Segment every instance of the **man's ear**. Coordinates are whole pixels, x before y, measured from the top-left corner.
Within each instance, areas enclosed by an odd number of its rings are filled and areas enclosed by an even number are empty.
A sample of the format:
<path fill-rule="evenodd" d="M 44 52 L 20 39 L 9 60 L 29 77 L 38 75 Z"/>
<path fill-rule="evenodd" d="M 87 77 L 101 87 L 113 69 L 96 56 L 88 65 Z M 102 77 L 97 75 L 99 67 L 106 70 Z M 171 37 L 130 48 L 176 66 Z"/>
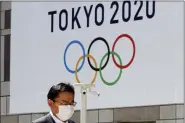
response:
<path fill-rule="evenodd" d="M 53 103 L 53 101 L 49 99 L 48 101 L 48 105 L 51 106 Z"/>

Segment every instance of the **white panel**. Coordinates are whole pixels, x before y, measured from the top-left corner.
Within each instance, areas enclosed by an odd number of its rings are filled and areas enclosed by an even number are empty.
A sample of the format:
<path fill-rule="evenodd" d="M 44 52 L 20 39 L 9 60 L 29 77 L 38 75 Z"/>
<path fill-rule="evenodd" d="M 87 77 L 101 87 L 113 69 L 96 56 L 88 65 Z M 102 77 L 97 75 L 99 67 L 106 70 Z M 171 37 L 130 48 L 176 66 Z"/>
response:
<path fill-rule="evenodd" d="M 67 71 L 64 64 L 64 52 L 67 45 L 73 40 L 79 40 L 83 44 L 86 54 L 91 41 L 99 36 L 105 38 L 108 42 L 111 52 L 114 41 L 121 34 L 128 34 L 134 39 L 136 50 L 134 59 L 131 65 L 127 69 L 122 69 L 122 73 L 118 83 L 113 86 L 108 86 L 103 83 L 98 72 L 96 80 L 96 88 L 101 94 L 99 98 L 93 95 L 88 95 L 88 109 L 122 107 L 162 104 L 183 103 L 183 46 L 183 19 L 184 15 L 183 10 L 183 2 L 155 2 L 155 14 L 150 18 L 146 16 L 146 10 L 149 9 L 149 14 L 152 14 L 152 2 L 149 2 L 149 8 L 146 7 L 146 2 L 134 4 L 136 2 L 130 2 L 131 6 L 131 16 L 127 23 L 122 20 L 122 2 L 119 2 L 119 9 L 115 17 L 120 21 L 116 24 L 109 24 L 116 8 L 115 4 L 111 10 L 111 2 L 104 2 L 101 4 L 104 8 L 104 20 L 102 25 L 98 26 L 95 22 L 96 14 L 98 18 L 97 21 L 101 22 L 101 8 L 98 8 L 97 15 L 95 10 L 99 2 L 41 2 L 13 2 L 12 7 L 11 52 L 11 88 L 10 109 L 11 113 L 44 112 L 49 110 L 46 101 L 46 95 L 48 90 L 52 85 L 62 81 L 67 81 L 72 83 L 76 83 L 75 75 Z M 122 38 L 116 43 L 115 51 L 121 58 L 124 65 L 128 63 L 133 53 L 132 43 L 126 38 Z M 78 44 L 69 47 L 66 56 L 67 65 L 74 70 L 78 59 L 83 55 L 82 50 Z M 120 70 L 114 63 L 111 54 L 106 68 L 102 70 L 104 79 L 108 81 L 114 81 L 118 75 Z M 96 60 L 99 67 L 103 55 L 108 52 L 104 43 L 99 41 L 93 44 L 90 53 Z M 90 82 L 95 72 L 89 66 L 86 57 L 84 64 L 80 72 L 78 72 L 79 77 L 82 82 Z M 59 27 L 59 14 L 62 9 L 68 11 L 68 25 L 66 30 L 61 31 Z M 78 7 L 81 7 L 78 15 L 77 15 L 81 28 L 78 28 L 77 23 L 74 23 L 75 27 L 72 30 L 72 8 L 77 11 Z M 51 17 L 47 12 L 56 10 L 57 12 L 54 16 L 54 31 L 51 33 Z M 91 4 L 92 8 L 89 21 L 89 27 L 87 27 L 87 18 L 84 7 L 89 11 Z M 76 89 L 76 99 L 78 103 L 76 109 L 80 109 L 80 96 L 79 89 Z M 128 3 L 126 3 L 124 8 L 125 12 L 124 17 L 128 18 Z M 135 15 L 139 12 L 138 16 L 142 16 L 142 20 L 136 20 Z M 65 15 L 62 13 L 62 27 L 65 23 Z M 23 99 L 31 103 L 24 103 Z M 138 12 L 140 5 L 142 8 Z M 24 94 L 22 88 L 25 87 Z M 36 102 L 32 103 L 34 99 Z"/>

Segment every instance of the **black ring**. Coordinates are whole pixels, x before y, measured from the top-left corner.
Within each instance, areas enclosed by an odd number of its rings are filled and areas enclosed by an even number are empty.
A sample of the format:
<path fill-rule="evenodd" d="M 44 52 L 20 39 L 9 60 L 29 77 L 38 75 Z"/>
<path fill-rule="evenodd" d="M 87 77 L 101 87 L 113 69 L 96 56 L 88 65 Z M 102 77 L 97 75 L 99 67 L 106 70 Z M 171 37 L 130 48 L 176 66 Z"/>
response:
<path fill-rule="evenodd" d="M 110 55 L 110 50 L 108 42 L 103 38 L 102 37 L 98 37 L 94 39 L 89 46 L 88 51 L 88 55 L 90 53 L 90 49 L 93 43 L 99 40 L 104 42 L 106 44 L 108 51 L 108 55 L 107 59 L 105 63 L 101 68 L 102 71 L 106 66 L 108 63 Z M 88 62 L 90 66 L 93 70 L 98 71 L 101 69 L 99 68 L 95 68 L 91 63 L 89 57 L 87 58 L 88 60 Z"/>

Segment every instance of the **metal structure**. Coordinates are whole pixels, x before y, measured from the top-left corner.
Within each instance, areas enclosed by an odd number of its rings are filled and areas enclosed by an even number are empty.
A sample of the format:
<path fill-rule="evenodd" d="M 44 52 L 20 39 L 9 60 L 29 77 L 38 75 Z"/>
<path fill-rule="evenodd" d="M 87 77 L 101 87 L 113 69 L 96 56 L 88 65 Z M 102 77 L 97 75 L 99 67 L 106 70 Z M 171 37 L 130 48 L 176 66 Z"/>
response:
<path fill-rule="evenodd" d="M 79 86 L 81 89 L 80 94 L 81 92 L 81 106 L 80 119 L 80 123 L 87 123 L 87 94 L 88 92 L 94 94 L 98 96 L 100 95 L 100 93 L 94 90 L 91 89 L 94 87 L 95 87 L 95 85 L 91 83 L 91 84 L 80 83 L 76 83 L 75 86 Z"/>

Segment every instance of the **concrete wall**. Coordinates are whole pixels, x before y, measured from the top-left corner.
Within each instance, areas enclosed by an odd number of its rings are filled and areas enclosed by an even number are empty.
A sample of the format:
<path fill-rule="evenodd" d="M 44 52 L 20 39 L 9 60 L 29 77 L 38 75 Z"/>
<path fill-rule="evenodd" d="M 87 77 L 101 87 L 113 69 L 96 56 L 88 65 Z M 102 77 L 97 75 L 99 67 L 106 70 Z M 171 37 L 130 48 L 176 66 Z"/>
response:
<path fill-rule="evenodd" d="M 130 123 L 137 122 L 146 122 L 167 123 L 183 123 L 184 116 L 183 113 L 183 104 L 175 104 L 171 105 L 158 105 L 154 106 L 138 107 L 122 108 L 116 109 L 112 109 L 94 110 L 88 111 L 88 123 L 111 123 L 132 122 Z M 0 88 L 1 118 L 1 123 L 31 123 L 31 121 L 36 119 L 46 114 L 47 112 L 35 114 L 32 113 L 28 114 L 10 115 L 9 112 L 10 89 L 10 42 L 11 44 L 10 38 L 11 20 L 10 16 L 11 12 L 11 3 L 9 2 L 0 2 L 0 11 L 1 9 L 0 18 L 0 37 L 1 35 L 0 42 Z M 78 123 L 80 123 L 80 112 L 76 111 L 72 119 Z M 23 103 L 30 103 L 32 102 L 27 102 L 23 99 Z"/>

